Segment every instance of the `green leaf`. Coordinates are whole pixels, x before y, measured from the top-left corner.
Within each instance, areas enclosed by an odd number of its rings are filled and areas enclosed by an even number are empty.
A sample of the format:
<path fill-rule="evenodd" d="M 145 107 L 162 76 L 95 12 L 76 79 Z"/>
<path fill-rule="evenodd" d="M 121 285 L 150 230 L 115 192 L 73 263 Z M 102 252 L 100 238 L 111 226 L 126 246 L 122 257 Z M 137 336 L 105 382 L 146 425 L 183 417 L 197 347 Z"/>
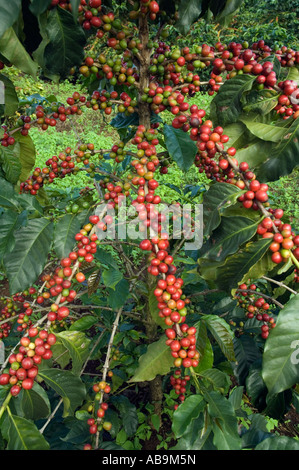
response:
<path fill-rule="evenodd" d="M 216 183 L 210 187 L 210 189 L 203 195 L 203 215 L 204 235 L 208 235 L 220 224 L 221 218 L 220 214 L 222 210 L 231 205 L 235 203 L 236 199 L 241 195 L 240 189 L 235 186 L 227 183 Z"/>
<path fill-rule="evenodd" d="M 122 278 L 123 280 L 123 274 L 117 269 L 110 268 L 109 270 L 103 270 L 103 274 L 102 275 L 105 286 L 115 290 L 115 287 Z"/>
<path fill-rule="evenodd" d="M 298 316 L 299 300 L 299 296 L 295 296 L 288 301 L 280 312 L 277 319 L 275 328 L 271 330 L 266 342 L 264 350 L 262 372 L 262 376 L 271 395 L 278 393 L 290 388 L 295 384 L 299 382 L 299 369 L 298 365 L 299 361 L 298 357 L 299 337 L 299 320 Z"/>
<path fill-rule="evenodd" d="M 191 25 L 198 19 L 202 11 L 202 1 L 196 0 L 182 0 L 179 5 L 178 14 L 179 14 L 179 18 L 175 25 L 175 26 L 179 31 L 182 35 L 186 35 L 190 30 Z"/>
<path fill-rule="evenodd" d="M 186 400 L 182 403 L 180 405 L 174 413 L 173 416 L 172 429 L 176 437 L 179 438 L 185 434 L 189 429 L 192 425 L 192 421 L 198 418 L 200 414 L 203 410 L 205 406 L 205 402 L 201 395 L 193 395 L 186 398 Z"/>
<path fill-rule="evenodd" d="M 261 239 L 254 242 L 250 242 L 241 250 L 235 254 L 228 257 L 226 261 L 217 271 L 216 284 L 221 288 L 225 290 L 229 290 L 237 287 L 237 285 L 248 272 L 257 264 L 267 251 L 272 241 L 268 239 Z"/>
<path fill-rule="evenodd" d="M 138 426 L 138 418 L 136 406 L 131 403 L 127 397 L 122 395 L 120 396 L 115 396 L 111 398 L 111 402 L 115 408 L 119 411 L 121 417 L 124 430 L 127 436 L 130 437 L 134 435 Z"/>
<path fill-rule="evenodd" d="M 299 123 L 296 118 L 287 131 L 289 132 L 284 136 L 282 140 L 275 145 L 271 154 L 267 161 L 262 164 L 257 173 L 257 178 L 261 181 L 273 181 L 277 180 L 282 176 L 286 175 L 292 172 L 295 167 L 299 165 Z"/>
<path fill-rule="evenodd" d="M 241 439 L 238 433 L 238 424 L 232 404 L 227 399 L 217 392 L 211 392 L 205 396 L 208 402 L 208 412 L 213 421 L 213 427 L 214 437 L 213 441 L 218 450 L 241 450 Z"/>
<path fill-rule="evenodd" d="M 0 177 L 0 206 L 13 210 L 18 211 L 20 211 L 20 205 L 18 201 L 16 192 L 14 190 L 13 185 L 4 179 Z"/>
<path fill-rule="evenodd" d="M 168 152 L 171 157 L 177 164 L 180 169 L 185 172 L 188 171 L 194 162 L 195 156 L 197 152 L 197 148 L 195 143 L 190 139 L 189 135 L 180 129 L 175 129 L 169 125 L 165 125 L 163 129 L 163 135 L 164 133 L 166 147 Z"/>
<path fill-rule="evenodd" d="M 16 184 L 19 179 L 21 172 L 22 169 L 20 160 L 17 158 L 13 150 L 8 147 L 0 149 L 1 153 L 0 154 L 0 160 L 2 163 L 2 170 L 4 171 L 6 180 L 12 184 Z"/>
<path fill-rule="evenodd" d="M 4 75 L 0 73 L 0 81 L 4 83 L 5 88 L 4 99 L 4 103 L 5 107 L 4 114 L 6 116 L 13 116 L 16 111 L 17 111 L 19 103 L 18 97 L 16 92 L 15 87 L 12 81 Z M 14 135 L 14 139 L 16 137 L 15 136 L 16 132 Z"/>
<path fill-rule="evenodd" d="M 4 264 L 10 285 L 10 294 L 21 292 L 25 289 L 33 284 L 41 273 L 48 258 L 52 239 L 53 227 L 52 222 L 44 218 L 32 219 L 27 227 L 23 227 L 15 233 L 15 245 L 13 253 L 7 254 L 4 258 Z"/>
<path fill-rule="evenodd" d="M 239 338 L 234 338 L 234 348 L 236 360 L 234 367 L 234 373 L 240 385 L 244 385 L 250 369 L 251 365 L 256 361 L 261 358 L 261 353 L 252 337 L 247 335 L 243 335 Z"/>
<path fill-rule="evenodd" d="M 128 382 L 135 382 L 150 381 L 154 379 L 157 375 L 166 375 L 170 370 L 173 366 L 173 358 L 170 351 L 169 347 L 165 343 L 165 338 L 162 336 L 159 340 L 150 344 L 147 349 L 146 353 L 141 356 L 139 360 L 139 364 L 137 368 L 133 377 Z"/>
<path fill-rule="evenodd" d="M 78 8 L 80 4 L 80 0 L 70 0 L 71 5 L 72 9 L 72 13 L 75 20 L 77 20 L 78 14 Z"/>
<path fill-rule="evenodd" d="M 13 28 L 14 27 L 10 27 L 3 35 L 0 39 L 0 53 L 12 64 L 23 72 L 28 74 L 35 78 L 37 73 L 38 66 L 31 58 L 18 38 Z"/>
<path fill-rule="evenodd" d="M 233 342 L 233 336 L 229 326 L 226 321 L 216 315 L 203 315 L 201 319 L 205 324 L 219 345 L 221 350 L 228 360 L 234 361 L 235 359 L 234 349 Z"/>
<path fill-rule="evenodd" d="M 18 225 L 19 215 L 15 212 L 6 211 L 1 215 L 0 220 L 0 259 L 7 253 L 11 252 L 14 246 L 14 231 Z"/>
<path fill-rule="evenodd" d="M 128 298 L 130 285 L 128 281 L 127 280 L 123 278 L 116 284 L 115 288 L 108 288 L 109 294 L 107 301 L 108 305 L 113 309 L 116 310 L 120 308 L 124 305 L 127 298 Z"/>
<path fill-rule="evenodd" d="M 89 350 L 90 339 L 86 337 L 85 333 L 79 331 L 75 331 L 62 331 L 56 335 L 61 341 L 69 353 L 72 361 L 72 371 L 76 376 L 80 373 L 82 366 L 84 362 L 88 356 Z"/>
<path fill-rule="evenodd" d="M 7 416 L 5 423 L 5 427 L 2 427 L 2 431 L 7 441 L 7 450 L 50 450 L 49 444 L 47 442 L 44 437 L 39 431 L 34 423 L 22 417 L 13 415 L 10 412 Z"/>
<path fill-rule="evenodd" d="M 63 416 L 66 417 L 74 414 L 76 410 L 82 403 L 86 395 L 86 390 L 84 385 L 80 378 L 72 373 L 73 372 L 67 370 L 39 368 L 38 378 L 42 380 L 58 394 L 63 400 L 64 405 L 64 409 Z"/>
<path fill-rule="evenodd" d="M 0 28 L 0 38 L 2 37 L 6 30 L 10 28 L 17 20 L 21 11 L 21 7 L 22 1 L 20 0 L 12 0 L 8 2 L 6 1 L 2 1 L 1 4 Z"/>
<path fill-rule="evenodd" d="M 51 3 L 51 0 L 31 0 L 31 3 L 29 7 L 30 11 L 36 16 L 37 16 L 45 12 Z"/>
<path fill-rule="evenodd" d="M 201 379 L 205 382 L 206 387 L 209 389 L 211 387 L 218 390 L 222 393 L 227 393 L 229 388 L 231 384 L 229 377 L 226 373 L 219 370 L 215 368 L 210 368 L 212 369 L 207 369 L 201 372 L 200 375 Z"/>
<path fill-rule="evenodd" d="M 49 12 L 46 31 L 49 41 L 44 51 L 44 62 L 46 70 L 52 74 L 59 75 L 62 77 L 66 77 L 72 67 L 81 65 L 84 57 L 84 48 L 86 41 L 82 28 L 74 19 L 72 13 L 60 8 L 53 9 Z"/>
<path fill-rule="evenodd" d="M 277 142 L 283 138 L 285 134 L 287 134 L 288 130 L 277 126 L 253 121 L 249 120 L 243 118 L 242 121 L 246 126 L 249 131 L 255 136 L 264 141 Z"/>
<path fill-rule="evenodd" d="M 256 138 L 243 148 L 239 148 L 238 152 L 236 154 L 236 158 L 239 163 L 246 161 L 252 169 L 257 167 L 266 161 L 271 155 L 273 148 L 273 143 L 266 141 L 261 140 Z"/>
<path fill-rule="evenodd" d="M 256 222 L 244 217 L 239 217 L 235 218 L 231 217 L 222 217 L 221 223 L 211 235 L 208 240 L 199 251 L 198 255 L 199 257 L 208 258 L 217 261 L 223 261 L 227 256 L 236 252 L 242 244 L 251 239 L 256 232 L 258 221 Z"/>
<path fill-rule="evenodd" d="M 87 316 L 84 316 L 78 320 L 77 320 L 70 326 L 69 331 L 83 331 L 87 330 L 93 326 L 94 324 L 98 322 L 98 318 L 94 316 L 90 315 L 85 315 Z"/>
<path fill-rule="evenodd" d="M 226 81 L 221 87 L 219 91 L 211 103 L 211 109 L 210 114 L 211 120 L 217 122 L 219 125 L 224 126 L 237 122 L 239 117 L 242 112 L 242 105 L 241 100 L 243 93 L 251 89 L 255 77 L 245 74 L 243 75 L 238 75 L 233 78 Z"/>
<path fill-rule="evenodd" d="M 274 436 L 263 440 L 262 442 L 255 447 L 255 450 L 268 451 L 294 451 L 299 450 L 299 441 L 294 438 L 293 438 L 286 436 Z"/>
<path fill-rule="evenodd" d="M 14 135 L 15 141 L 14 148 L 14 152 L 18 158 L 21 164 L 21 172 L 19 178 L 21 182 L 25 181 L 29 176 L 35 164 L 36 155 L 36 151 L 34 143 L 30 135 L 24 136 L 19 132 L 15 132 Z"/>
<path fill-rule="evenodd" d="M 34 421 L 48 417 L 51 411 L 51 408 L 48 396 L 45 390 L 35 381 L 32 390 L 26 390 L 22 389 L 20 396 L 21 404 L 20 402 L 20 407 L 22 411 L 23 417 Z"/>
<path fill-rule="evenodd" d="M 197 331 L 197 344 L 196 342 L 198 352 L 200 353 L 200 357 L 198 366 L 194 368 L 195 373 L 199 373 L 205 370 L 209 369 L 213 367 L 214 357 L 213 347 L 212 346 L 207 334 L 207 329 L 205 323 L 201 321 L 195 324 Z"/>
<path fill-rule="evenodd" d="M 80 229 L 82 224 L 82 218 L 77 215 L 79 214 L 67 214 L 60 218 L 57 222 L 55 226 L 54 237 L 54 249 L 56 253 L 59 258 L 63 258 L 67 256 L 74 246 L 74 238 L 76 234 Z"/>

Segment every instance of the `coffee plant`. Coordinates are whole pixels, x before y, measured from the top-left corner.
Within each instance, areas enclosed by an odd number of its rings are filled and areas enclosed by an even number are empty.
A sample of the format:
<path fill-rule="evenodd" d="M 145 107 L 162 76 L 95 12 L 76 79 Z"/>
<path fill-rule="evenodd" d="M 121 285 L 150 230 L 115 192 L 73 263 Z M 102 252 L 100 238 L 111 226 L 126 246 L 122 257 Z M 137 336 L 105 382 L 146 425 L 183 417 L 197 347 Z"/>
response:
<path fill-rule="evenodd" d="M 185 450 L 298 449 L 298 431 L 284 435 L 282 425 L 288 413 L 298 411 L 298 321 L 299 237 L 283 210 L 270 200 L 268 183 L 293 172 L 299 163 L 299 52 L 287 46 L 273 49 L 261 38 L 254 43 L 203 44 L 199 37 L 188 42 L 188 31 L 199 18 L 214 17 L 219 24 L 232 16 L 242 1 L 150 0 L 117 3 L 107 0 L 15 0 L 0 6 L 0 79 L 4 86 L 4 99 L 1 105 L 0 190 L 1 224 L 0 260 L 4 277 L 1 301 L 0 334 L 3 357 L 0 379 L 0 443 L 2 450 L 133 450 L 152 449 Z M 36 127 L 41 133 L 52 127 L 59 130 L 87 112 L 96 113 L 99 124 L 108 122 L 117 136 L 111 148 L 99 148 L 79 134 L 76 148 L 61 148 L 40 167 L 36 167 L 36 150 L 29 131 Z M 58 82 L 70 76 L 75 90 L 63 103 L 53 95 L 44 97 L 36 94 L 20 100 L 6 72 L 12 64 L 26 74 Z M 87 174 L 90 184 L 72 191 L 59 190 L 59 180 L 75 178 L 79 174 Z M 183 176 L 180 188 L 169 179 L 169 168 L 177 168 Z M 196 105 L 196 97 L 206 95 L 212 100 L 208 110 Z M 192 168 L 199 184 L 186 185 L 183 175 Z M 178 199 L 165 201 L 158 189 L 174 190 Z M 174 30 L 186 41 L 182 47 L 168 41 Z M 268 419 L 278 420 L 275 432 L 269 432 Z M 202 174 L 206 175 L 207 185 L 200 183 Z"/>

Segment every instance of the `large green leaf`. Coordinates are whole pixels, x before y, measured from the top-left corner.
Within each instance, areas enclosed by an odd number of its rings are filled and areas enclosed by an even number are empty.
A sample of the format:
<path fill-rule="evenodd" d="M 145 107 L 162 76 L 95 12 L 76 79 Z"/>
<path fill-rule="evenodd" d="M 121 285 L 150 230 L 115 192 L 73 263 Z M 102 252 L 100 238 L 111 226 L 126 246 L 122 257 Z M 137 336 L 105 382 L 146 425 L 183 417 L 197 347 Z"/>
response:
<path fill-rule="evenodd" d="M 191 26 L 199 17 L 202 11 L 202 1 L 196 0 L 182 0 L 179 5 L 179 11 L 178 9 L 179 18 L 175 25 L 182 35 L 186 35 L 189 31 Z"/>
<path fill-rule="evenodd" d="M 32 219 L 27 227 L 23 227 L 15 233 L 15 245 L 13 253 L 7 254 L 4 258 L 4 264 L 10 287 L 10 294 L 21 292 L 35 282 L 42 271 L 47 260 L 51 245 L 53 229 L 52 222 L 44 218 Z"/>
<path fill-rule="evenodd" d="M 81 228 L 82 220 L 77 214 L 67 214 L 60 218 L 57 222 L 55 226 L 54 237 L 54 249 L 56 253 L 59 258 L 63 258 L 67 256 L 74 246 L 74 238 L 76 234 Z"/>
<path fill-rule="evenodd" d="M 10 27 L 3 35 L 0 39 L 0 53 L 15 66 L 22 71 L 31 75 L 35 78 L 37 73 L 38 66 L 31 58 L 17 36 L 13 28 L 14 27 Z"/>
<path fill-rule="evenodd" d="M 152 289 L 149 294 L 149 296 L 148 300 L 150 313 L 153 320 L 161 327 L 165 329 L 167 327 L 164 321 L 164 319 L 159 316 L 159 311 L 157 298 L 154 294 L 154 289 Z"/>
<path fill-rule="evenodd" d="M 228 400 L 218 392 L 211 392 L 205 396 L 208 402 L 208 412 L 213 421 L 213 427 L 214 437 L 213 441 L 218 450 L 241 450 L 241 439 L 238 433 L 238 423 L 233 406 L 229 400 Z"/>
<path fill-rule="evenodd" d="M 212 185 L 208 191 L 204 194 L 203 201 L 203 215 L 204 235 L 208 235 L 220 224 L 221 218 L 220 214 L 222 210 L 231 205 L 235 203 L 236 199 L 241 195 L 240 189 L 233 185 L 226 183 L 217 183 Z"/>
<path fill-rule="evenodd" d="M 63 416 L 66 417 L 73 414 L 78 406 L 80 406 L 86 395 L 86 391 L 85 386 L 80 378 L 72 373 L 73 372 L 67 370 L 39 368 L 38 378 L 44 381 L 46 385 L 53 389 L 63 400 L 64 406 L 64 411 Z"/>
<path fill-rule="evenodd" d="M 233 78 L 226 81 L 221 87 L 219 91 L 211 103 L 211 110 L 210 114 L 212 121 L 213 121 L 222 126 L 237 122 L 238 119 L 242 111 L 242 105 L 241 100 L 243 93 L 251 89 L 255 77 L 246 74 L 242 75 L 238 75 Z"/>
<path fill-rule="evenodd" d="M 22 220 L 21 216 L 14 212 L 9 211 L 5 211 L 0 218 L 0 259 L 7 253 L 11 252 L 14 246 L 15 241 L 14 236 L 14 231 L 19 227 Z"/>
<path fill-rule="evenodd" d="M 151 343 L 148 347 L 146 352 L 140 358 L 138 367 L 135 372 L 134 376 L 131 378 L 129 382 L 135 382 L 150 381 L 154 379 L 157 375 L 166 375 L 170 370 L 173 366 L 173 358 L 171 354 L 169 346 L 166 345 L 164 335 L 158 341 Z"/>
<path fill-rule="evenodd" d="M 21 211 L 20 204 L 18 200 L 17 195 L 14 190 L 13 185 L 4 179 L 0 177 L 0 206 L 9 209 L 20 212 Z"/>
<path fill-rule="evenodd" d="M 5 1 L 1 1 L 1 5 L 0 26 L 0 38 L 2 37 L 6 30 L 10 28 L 17 20 L 19 16 L 21 9 L 22 0 L 15 0 L 7 1 L 3 0 Z"/>
<path fill-rule="evenodd" d="M 82 365 L 88 356 L 89 350 L 89 345 L 91 341 L 85 334 L 84 332 L 78 331 L 63 331 L 59 333 L 58 332 L 57 337 L 62 343 L 68 352 L 70 356 L 72 363 L 72 372 L 77 376 L 81 371 Z"/>
<path fill-rule="evenodd" d="M 246 126 L 249 131 L 255 136 L 262 140 L 266 141 L 275 142 L 279 142 L 283 138 L 285 134 L 287 134 L 288 130 L 274 125 L 253 121 L 243 118 L 242 121 Z"/>
<path fill-rule="evenodd" d="M 263 440 L 262 442 L 255 447 L 255 450 L 268 451 L 298 451 L 299 449 L 299 441 L 294 438 L 293 438 L 286 436 L 273 436 Z"/>
<path fill-rule="evenodd" d="M 86 41 L 85 36 L 81 27 L 74 19 L 72 13 L 60 8 L 50 10 L 48 17 L 46 30 L 49 42 L 45 48 L 44 53 L 44 62 L 46 70 L 52 74 L 56 74 L 62 77 L 66 77 L 72 67 L 81 64 L 84 57 L 84 48 Z"/>
<path fill-rule="evenodd" d="M 223 261 L 227 256 L 236 252 L 242 244 L 251 239 L 256 232 L 258 222 L 244 217 L 232 218 L 234 217 L 222 217 L 221 223 L 211 235 L 208 240 L 203 246 L 199 252 L 198 256 L 211 259 L 217 261 Z"/>
<path fill-rule="evenodd" d="M 37 382 L 34 382 L 33 388 L 30 390 L 26 390 L 22 389 L 20 396 L 20 403 L 19 407 L 23 417 L 25 417 L 34 421 L 40 419 L 47 418 L 51 411 L 50 401 L 46 392 Z"/>
<path fill-rule="evenodd" d="M 22 417 L 14 415 L 9 413 L 6 418 L 1 430 L 4 436 L 7 441 L 7 450 L 31 450 L 50 450 L 49 445 L 34 423 Z"/>
<path fill-rule="evenodd" d="M 256 138 L 251 140 L 249 144 L 245 145 L 243 148 L 239 148 L 236 154 L 236 158 L 239 163 L 246 161 L 251 169 L 253 169 L 257 167 L 266 161 L 271 155 L 273 148 L 273 143 L 268 141 L 264 141 L 260 139 Z"/>
<path fill-rule="evenodd" d="M 14 133 L 15 143 L 14 148 L 14 152 L 16 156 L 19 160 L 21 164 L 21 172 L 19 178 L 21 182 L 25 181 L 29 176 L 35 164 L 36 155 L 36 151 L 34 143 L 30 135 L 24 136 L 19 132 Z"/>
<path fill-rule="evenodd" d="M 248 335 L 243 335 L 239 338 L 234 338 L 234 347 L 236 362 L 234 365 L 234 373 L 240 385 L 244 385 L 250 369 L 253 363 L 261 358 L 261 353 L 252 337 Z"/>
<path fill-rule="evenodd" d="M 168 152 L 171 157 L 177 164 L 179 168 L 183 171 L 188 171 L 194 162 L 195 156 L 197 152 L 197 148 L 195 143 L 190 139 L 189 135 L 180 129 L 175 129 L 169 125 L 165 125 L 163 129 L 165 140 L 166 147 Z"/>
<path fill-rule="evenodd" d="M 192 421 L 197 418 L 203 410 L 205 406 L 205 402 L 201 395 L 192 395 L 187 398 L 178 408 L 173 415 L 172 429 L 176 437 L 179 438 L 185 434 L 189 430 L 192 425 Z"/>
<path fill-rule="evenodd" d="M 216 315 L 203 315 L 201 319 L 214 337 L 223 353 L 229 361 L 234 361 L 235 359 L 234 349 L 233 342 L 233 336 L 229 326 L 225 320 L 221 318 Z"/>
<path fill-rule="evenodd" d="M 0 159 L 1 165 L 5 175 L 6 180 L 12 184 L 16 184 L 19 179 L 21 172 L 22 168 L 20 160 L 16 156 L 14 152 L 11 148 L 8 147 L 0 149 Z"/>
<path fill-rule="evenodd" d="M 245 247 L 234 255 L 229 256 L 224 264 L 220 266 L 217 271 L 216 284 L 221 288 L 227 290 L 236 288 L 241 279 L 257 264 L 267 251 L 271 243 L 271 239 L 261 239 L 257 241 L 247 243 Z"/>
<path fill-rule="evenodd" d="M 267 161 L 262 164 L 257 173 L 257 178 L 262 181 L 273 181 L 277 180 L 282 176 L 286 175 L 292 172 L 295 167 L 299 165 L 299 123 L 297 118 L 289 128 L 287 133 L 282 140 L 275 145 L 271 154 Z"/>
<path fill-rule="evenodd" d="M 49 6 L 51 2 L 51 0 L 31 0 L 31 3 L 29 8 L 34 15 L 37 16 L 45 12 Z"/>
<path fill-rule="evenodd" d="M 5 88 L 4 101 L 5 106 L 4 115 L 7 116 L 13 116 L 16 111 L 17 111 L 19 103 L 18 97 L 13 82 L 4 75 L 0 73 L 0 81 L 4 83 Z"/>
<path fill-rule="evenodd" d="M 299 296 L 293 296 L 280 312 L 278 316 L 275 328 L 271 330 L 269 336 L 266 341 L 263 358 L 262 376 L 270 393 L 273 394 L 278 393 L 292 387 L 295 384 L 299 382 L 299 354 L 298 350 L 299 346 L 299 320 L 298 316 L 299 300 Z"/>

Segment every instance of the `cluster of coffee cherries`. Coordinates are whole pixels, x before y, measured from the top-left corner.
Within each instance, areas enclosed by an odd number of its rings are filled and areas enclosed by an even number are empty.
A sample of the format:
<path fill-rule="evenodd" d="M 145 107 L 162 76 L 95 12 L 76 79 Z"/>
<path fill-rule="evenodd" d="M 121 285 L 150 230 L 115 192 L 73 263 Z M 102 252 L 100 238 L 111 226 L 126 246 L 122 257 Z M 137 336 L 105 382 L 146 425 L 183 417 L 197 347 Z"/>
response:
<path fill-rule="evenodd" d="M 171 301 L 165 302 L 166 306 L 161 309 L 161 311 L 168 309 L 170 309 L 171 312 L 169 316 L 174 326 L 166 329 L 165 333 L 168 339 L 167 338 L 166 344 L 170 347 L 172 356 L 174 357 L 174 366 L 177 367 L 183 366 L 184 368 L 197 367 L 199 363 L 200 354 L 196 349 L 196 328 L 193 326 L 189 326 L 185 323 L 180 325 L 180 335 L 178 335 L 175 325 L 178 320 L 183 322 L 186 316 L 182 316 L 180 305 L 178 307 L 179 299 L 176 303 L 177 312 L 171 308 L 172 304 L 171 303 L 169 308 L 168 306 Z M 164 318 L 168 318 L 164 313 L 163 313 Z M 186 312 L 182 313 L 186 315 Z"/>
<path fill-rule="evenodd" d="M 249 320 L 254 318 L 262 323 L 261 328 L 261 335 L 263 339 L 267 339 L 270 330 L 276 326 L 275 319 L 269 313 L 271 306 L 268 302 L 266 302 L 265 298 L 260 296 L 259 292 L 253 293 L 247 291 L 255 291 L 257 287 L 255 283 L 249 284 L 244 283 L 239 286 L 236 296 L 241 307 L 246 310 L 246 316 Z"/>
<path fill-rule="evenodd" d="M 12 396 L 16 396 L 20 393 L 22 389 L 27 390 L 31 390 L 34 384 L 34 380 L 38 373 L 38 366 L 41 364 L 42 360 L 50 360 L 53 354 L 51 348 L 56 342 L 56 336 L 44 329 L 38 329 L 37 327 L 31 326 L 27 332 L 27 336 L 23 336 L 20 341 L 20 345 L 17 352 L 10 355 L 8 359 L 9 366 L 0 376 L 0 386 L 10 385 L 10 393 Z"/>
<path fill-rule="evenodd" d="M 3 338 L 8 337 L 12 328 L 12 320 L 16 319 L 17 327 L 17 332 L 22 332 L 32 325 L 32 320 L 31 322 L 30 317 L 33 311 L 29 302 L 27 299 L 29 296 L 36 299 L 38 296 L 36 293 L 36 287 L 30 287 L 29 289 L 21 293 L 17 293 L 11 297 L 4 298 L 6 297 L 1 298 L 1 303 L 2 301 L 4 305 L 1 310 L 1 314 L 0 319 L 1 319 L 0 332 L 0 339 Z"/>
<path fill-rule="evenodd" d="M 120 96 L 116 91 L 108 92 L 106 90 L 98 91 L 97 90 L 92 93 L 91 98 L 86 104 L 88 108 L 92 107 L 93 111 L 98 109 L 102 111 L 107 115 L 111 115 L 114 103 L 117 107 L 118 112 L 119 112 L 131 115 L 135 110 L 135 108 L 137 103 L 125 92 L 120 93 Z"/>
<path fill-rule="evenodd" d="M 173 374 L 173 375 L 170 376 L 170 383 L 175 392 L 179 399 L 180 403 L 185 401 L 185 396 L 187 389 L 188 382 L 190 381 L 190 376 L 188 375 L 182 375 L 182 373 L 181 369 L 176 369 Z M 175 411 L 178 408 L 179 404 L 175 404 L 174 407 Z"/>

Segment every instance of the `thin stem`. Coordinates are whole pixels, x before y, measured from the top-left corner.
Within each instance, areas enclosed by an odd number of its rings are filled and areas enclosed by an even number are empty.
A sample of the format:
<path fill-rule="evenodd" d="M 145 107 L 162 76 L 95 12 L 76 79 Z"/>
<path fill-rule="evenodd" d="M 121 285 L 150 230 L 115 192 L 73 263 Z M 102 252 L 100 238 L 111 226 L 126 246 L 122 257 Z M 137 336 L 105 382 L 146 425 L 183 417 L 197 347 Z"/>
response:
<path fill-rule="evenodd" d="M 264 276 L 262 276 L 262 278 L 277 285 L 286 289 L 287 290 L 288 290 L 295 295 L 296 295 L 299 293 L 292 289 L 288 286 L 281 282 L 275 280 L 271 278 Z"/>

